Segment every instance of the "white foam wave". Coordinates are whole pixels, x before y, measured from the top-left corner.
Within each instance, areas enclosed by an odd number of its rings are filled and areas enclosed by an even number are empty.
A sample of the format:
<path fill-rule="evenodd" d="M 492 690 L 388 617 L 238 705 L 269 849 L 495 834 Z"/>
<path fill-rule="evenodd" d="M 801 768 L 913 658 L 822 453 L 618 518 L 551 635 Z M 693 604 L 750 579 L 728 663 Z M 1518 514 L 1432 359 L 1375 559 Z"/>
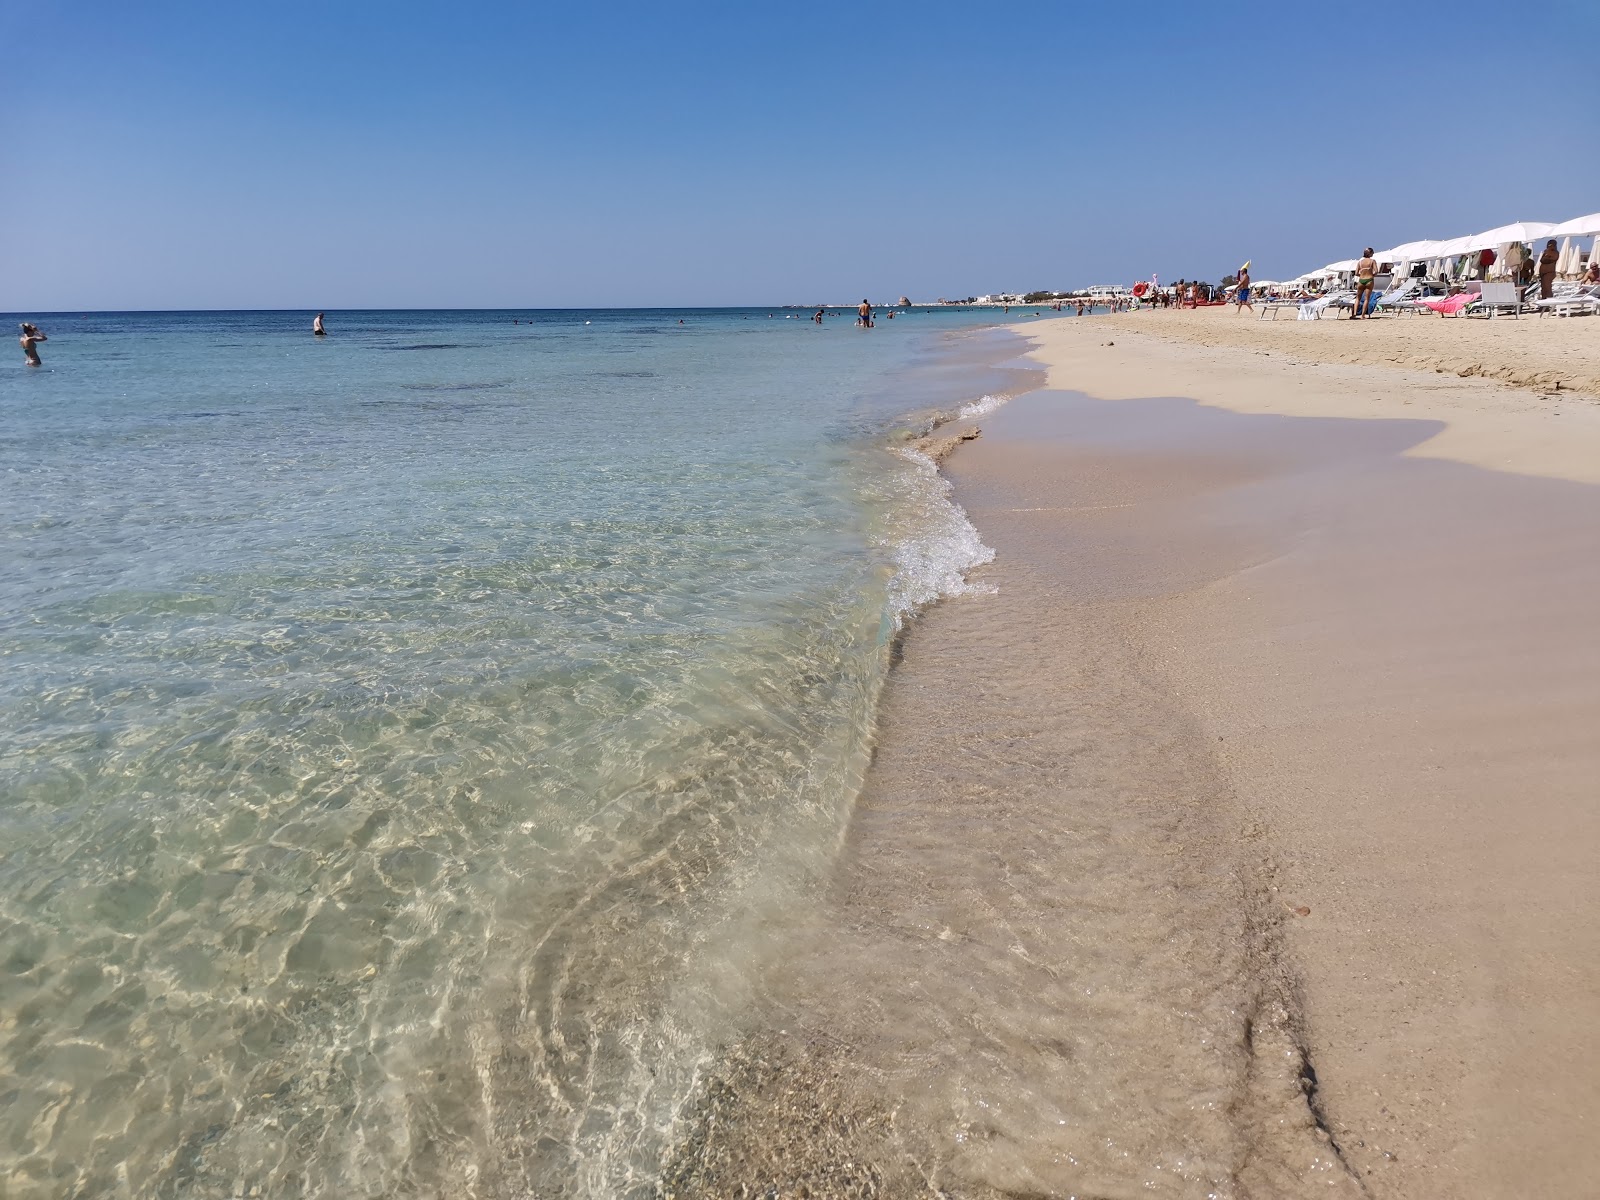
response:
<path fill-rule="evenodd" d="M 902 534 L 892 547 L 894 570 L 889 586 L 891 607 L 897 628 L 931 602 L 947 596 L 995 591 L 991 586 L 968 582 L 967 572 L 994 559 L 996 551 L 984 544 L 978 531 L 952 497 L 952 485 L 939 472 L 934 460 L 920 451 L 903 446 L 895 451 L 912 466 L 900 496 L 903 520 L 895 522 Z"/>
<path fill-rule="evenodd" d="M 969 402 L 961 407 L 959 411 L 959 418 L 966 419 L 981 416 L 993 412 L 1008 402 L 1011 397 L 1007 395 L 986 394 L 977 400 Z"/>

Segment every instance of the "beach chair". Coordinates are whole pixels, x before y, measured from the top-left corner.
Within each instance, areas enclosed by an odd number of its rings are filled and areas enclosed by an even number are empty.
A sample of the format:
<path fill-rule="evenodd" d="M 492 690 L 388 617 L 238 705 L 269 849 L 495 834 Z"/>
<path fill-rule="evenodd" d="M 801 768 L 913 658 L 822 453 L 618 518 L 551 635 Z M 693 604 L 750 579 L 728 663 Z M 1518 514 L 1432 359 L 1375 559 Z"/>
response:
<path fill-rule="evenodd" d="M 1559 291 L 1550 298 L 1536 301 L 1534 306 L 1542 315 L 1551 314 L 1561 317 L 1583 315 L 1593 315 L 1600 312 L 1600 284 L 1588 287 Z"/>
<path fill-rule="evenodd" d="M 1407 279 L 1402 282 L 1400 286 L 1385 292 L 1376 298 L 1372 312 L 1405 312 L 1412 315 L 1415 313 L 1414 302 L 1421 290 L 1422 284 L 1421 279 Z"/>
<path fill-rule="evenodd" d="M 1517 284 L 1502 282 L 1485 282 L 1482 286 L 1479 303 L 1473 306 L 1469 315 L 1492 318 L 1500 312 L 1508 309 L 1519 318 L 1523 307 L 1522 291 Z"/>
<path fill-rule="evenodd" d="M 1263 302 L 1259 307 L 1258 320 L 1264 319 L 1269 311 L 1273 314 L 1273 319 L 1277 320 L 1277 312 L 1282 309 L 1289 309 L 1298 311 L 1302 306 L 1302 301 L 1282 297 L 1278 297 Z"/>
<path fill-rule="evenodd" d="M 1442 316 L 1458 316 L 1479 299 L 1479 293 L 1464 291 L 1447 297 L 1439 298 L 1428 298 L 1420 301 L 1421 306 Z"/>
<path fill-rule="evenodd" d="M 1345 308 L 1352 307 L 1354 302 L 1354 292 L 1346 291 L 1327 295 L 1301 304 L 1297 316 L 1298 320 L 1319 320 L 1332 308 Z"/>

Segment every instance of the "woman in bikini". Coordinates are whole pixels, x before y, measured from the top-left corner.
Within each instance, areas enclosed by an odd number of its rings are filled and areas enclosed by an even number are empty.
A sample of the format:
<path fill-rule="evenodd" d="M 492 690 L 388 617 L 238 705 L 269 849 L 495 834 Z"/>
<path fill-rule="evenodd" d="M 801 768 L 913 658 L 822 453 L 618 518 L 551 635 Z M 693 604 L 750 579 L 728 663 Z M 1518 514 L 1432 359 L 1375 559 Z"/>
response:
<path fill-rule="evenodd" d="M 46 336 L 30 323 L 22 322 L 21 327 L 22 332 L 19 341 L 24 352 L 26 364 L 31 367 L 37 367 L 43 365 L 36 348 L 37 343 L 43 342 L 48 340 Z"/>
<path fill-rule="evenodd" d="M 1356 266 L 1357 286 L 1355 305 L 1352 316 L 1364 319 L 1371 314 L 1366 310 L 1372 301 L 1378 264 L 1373 257 L 1374 251 L 1368 246 Z"/>

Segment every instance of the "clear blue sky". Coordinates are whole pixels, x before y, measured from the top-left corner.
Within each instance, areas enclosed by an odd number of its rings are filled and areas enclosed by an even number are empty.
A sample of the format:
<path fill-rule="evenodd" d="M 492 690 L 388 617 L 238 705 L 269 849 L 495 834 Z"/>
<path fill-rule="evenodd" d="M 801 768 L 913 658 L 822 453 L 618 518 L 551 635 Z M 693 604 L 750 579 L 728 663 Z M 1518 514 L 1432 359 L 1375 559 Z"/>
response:
<path fill-rule="evenodd" d="M 405 3 L 0 3 L 0 91 L 9 135 L 0 176 L 0 309 L 662 305 L 933 297 L 1184 275 L 1215 279 L 1249 257 L 1259 279 L 1296 273 L 1373 244 L 1463 234 L 1515 219 L 1562 219 L 1599 209 L 1600 0 L 1181 3 L 625 3 L 453 5 Z"/>

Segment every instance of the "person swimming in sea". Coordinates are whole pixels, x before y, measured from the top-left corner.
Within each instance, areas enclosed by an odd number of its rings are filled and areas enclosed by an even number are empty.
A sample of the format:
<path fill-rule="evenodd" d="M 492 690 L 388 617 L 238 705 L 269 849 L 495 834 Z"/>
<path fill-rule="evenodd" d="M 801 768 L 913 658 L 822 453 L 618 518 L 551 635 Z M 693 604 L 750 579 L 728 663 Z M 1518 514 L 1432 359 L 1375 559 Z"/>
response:
<path fill-rule="evenodd" d="M 326 336 L 326 331 L 324 327 L 324 314 L 320 312 L 315 316 L 313 327 L 313 332 L 314 336 Z"/>
<path fill-rule="evenodd" d="M 37 344 L 48 340 L 46 336 L 31 323 L 23 322 L 20 326 L 22 332 L 19 338 L 19 342 L 24 352 L 26 365 L 32 367 L 42 366 L 42 362 L 36 348 Z"/>

